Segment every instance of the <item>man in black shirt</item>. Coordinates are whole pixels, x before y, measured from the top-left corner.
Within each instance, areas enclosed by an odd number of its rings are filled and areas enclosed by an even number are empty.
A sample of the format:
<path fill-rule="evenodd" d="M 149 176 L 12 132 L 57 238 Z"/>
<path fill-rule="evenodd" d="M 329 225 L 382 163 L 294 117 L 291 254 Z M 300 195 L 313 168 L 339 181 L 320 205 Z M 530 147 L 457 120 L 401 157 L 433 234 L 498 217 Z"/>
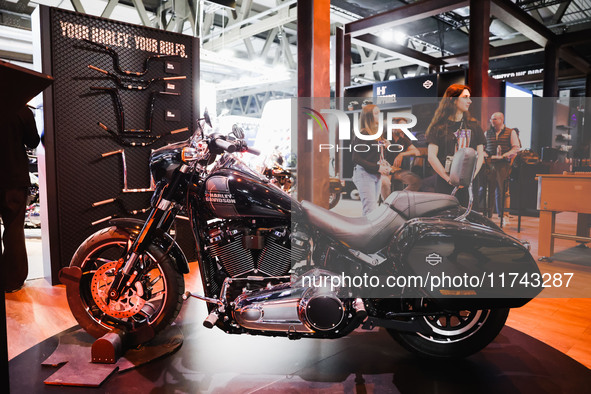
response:
<path fill-rule="evenodd" d="M 2 239 L 4 251 L 0 243 L 0 250 L 2 254 L 0 272 L 4 281 L 5 292 L 13 292 L 18 290 L 23 286 L 28 274 L 28 263 L 25 244 L 24 223 L 27 198 L 30 184 L 28 159 L 25 147 L 34 148 L 39 144 L 40 140 L 32 111 L 26 106 L 4 118 L 0 130 L 0 214 L 4 228 Z"/>

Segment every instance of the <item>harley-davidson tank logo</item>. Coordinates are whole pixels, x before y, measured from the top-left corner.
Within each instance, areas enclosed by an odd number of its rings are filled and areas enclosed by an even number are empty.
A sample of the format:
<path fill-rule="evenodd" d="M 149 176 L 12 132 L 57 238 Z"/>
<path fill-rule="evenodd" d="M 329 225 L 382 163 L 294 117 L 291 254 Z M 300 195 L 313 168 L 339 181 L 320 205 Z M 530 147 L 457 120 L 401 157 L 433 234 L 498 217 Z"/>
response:
<path fill-rule="evenodd" d="M 430 253 L 426 258 L 426 262 L 431 265 L 434 266 L 440 264 L 442 261 L 442 257 L 436 253 Z"/>
<path fill-rule="evenodd" d="M 230 192 L 229 181 L 228 176 L 216 176 L 214 175 L 207 180 L 206 185 L 206 189 L 204 196 L 206 201 L 214 213 L 220 217 L 233 217 L 238 215 L 236 208 L 236 199 L 234 194 Z"/>
<path fill-rule="evenodd" d="M 205 192 L 205 200 L 209 202 L 235 204 L 236 202 L 234 196 L 230 193 L 209 192 Z"/>

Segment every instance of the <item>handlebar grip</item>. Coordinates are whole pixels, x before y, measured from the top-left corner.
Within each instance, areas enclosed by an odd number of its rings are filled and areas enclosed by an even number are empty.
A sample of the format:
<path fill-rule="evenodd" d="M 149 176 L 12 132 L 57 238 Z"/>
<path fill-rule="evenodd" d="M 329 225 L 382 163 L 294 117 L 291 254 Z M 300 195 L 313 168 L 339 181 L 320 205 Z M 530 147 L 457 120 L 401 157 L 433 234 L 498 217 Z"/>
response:
<path fill-rule="evenodd" d="M 261 154 L 260 150 L 259 150 L 251 147 L 247 147 L 247 152 L 254 155 L 259 156 Z"/>
<path fill-rule="evenodd" d="M 227 141 L 220 139 L 214 139 L 214 144 L 219 148 L 230 153 L 234 153 L 237 149 L 236 145 Z"/>

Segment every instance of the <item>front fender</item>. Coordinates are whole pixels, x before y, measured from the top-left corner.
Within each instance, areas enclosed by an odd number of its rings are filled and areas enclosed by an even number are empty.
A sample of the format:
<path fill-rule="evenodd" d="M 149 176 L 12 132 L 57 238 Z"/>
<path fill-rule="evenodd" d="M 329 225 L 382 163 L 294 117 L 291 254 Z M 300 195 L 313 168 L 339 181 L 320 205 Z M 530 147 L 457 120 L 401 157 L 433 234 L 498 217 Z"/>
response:
<path fill-rule="evenodd" d="M 174 263 L 174 266 L 179 273 L 184 274 L 188 274 L 190 270 L 187 259 L 182 250 L 172 237 L 167 233 L 159 229 L 153 242 L 165 251 L 171 249 L 168 253 Z M 139 219 L 129 218 L 116 218 L 109 221 L 110 225 L 115 226 L 119 229 L 128 233 L 128 234 L 137 236 L 141 230 L 145 222 Z"/>

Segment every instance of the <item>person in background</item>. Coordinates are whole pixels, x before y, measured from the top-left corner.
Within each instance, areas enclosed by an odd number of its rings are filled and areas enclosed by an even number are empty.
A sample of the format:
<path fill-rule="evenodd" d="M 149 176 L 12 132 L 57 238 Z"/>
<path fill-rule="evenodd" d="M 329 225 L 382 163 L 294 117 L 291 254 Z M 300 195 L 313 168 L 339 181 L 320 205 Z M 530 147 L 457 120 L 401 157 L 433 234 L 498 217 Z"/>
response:
<path fill-rule="evenodd" d="M 376 140 L 367 141 L 359 139 L 356 135 L 352 146 L 366 146 L 370 149 L 355 149 L 352 158 L 354 164 L 353 181 L 358 190 L 362 204 L 363 215 L 366 216 L 378 206 L 378 200 L 381 176 L 389 174 L 391 167 L 386 165 L 382 160 L 386 142 L 382 135 Z M 368 104 L 363 107 L 359 120 L 359 130 L 361 134 L 368 135 L 378 134 L 379 126 L 380 109 L 375 104 Z"/>
<path fill-rule="evenodd" d="M 485 155 L 491 159 L 491 173 L 489 179 L 489 210 L 492 211 L 493 195 L 496 207 L 496 211 L 500 219 L 503 206 L 508 208 L 510 199 L 509 188 L 505 186 L 505 181 L 509 178 L 511 165 L 511 161 L 518 153 L 521 145 L 516 131 L 505 126 L 503 113 L 496 112 L 491 115 L 490 122 L 491 126 L 486 133 L 486 144 Z M 505 212 L 505 223 L 508 218 L 508 212 Z"/>
<path fill-rule="evenodd" d="M 0 213 L 4 228 L 2 236 L 3 250 L 0 244 L 1 260 L 0 271 L 6 292 L 18 291 L 23 286 L 28 274 L 28 262 L 25 243 L 24 225 L 26 205 L 30 183 L 29 172 L 29 163 L 25 147 L 36 148 L 40 141 L 32 111 L 26 105 L 3 120 L 0 130 Z"/>
<path fill-rule="evenodd" d="M 484 158 L 484 146 L 486 142 L 484 133 L 476 120 L 469 114 L 469 108 L 472 102 L 470 98 L 470 89 L 467 85 L 453 84 L 447 88 L 441 101 L 427 130 L 426 137 L 428 144 L 428 161 L 437 175 L 435 187 L 435 192 L 440 193 L 450 194 L 454 187 L 450 183 L 449 171 L 453 157 L 458 150 L 465 147 L 471 147 L 477 151 L 478 157 L 475 176 L 481 168 Z M 458 198 L 463 205 L 467 204 L 468 200 L 466 191 L 460 191 Z"/>
<path fill-rule="evenodd" d="M 518 128 L 516 127 L 512 129 L 516 132 L 516 134 L 518 139 L 519 145 L 520 150 L 523 147 L 520 139 L 520 132 Z"/>
<path fill-rule="evenodd" d="M 411 140 L 407 137 L 401 129 L 394 129 L 391 142 L 389 140 L 389 144 L 400 145 L 401 151 L 395 151 L 394 147 L 388 150 L 388 146 L 384 152 L 384 158 L 388 165 L 392 162 L 392 167 L 390 175 L 382 175 L 381 180 L 381 195 L 384 201 L 392 191 L 392 181 L 398 181 L 408 186 L 404 190 L 413 191 L 419 191 L 421 184 L 421 178 L 411 171 L 401 169 L 402 162 L 405 157 L 420 156 L 420 151 L 413 145 Z M 396 124 L 407 124 L 407 118 L 396 118 L 392 120 Z"/>

